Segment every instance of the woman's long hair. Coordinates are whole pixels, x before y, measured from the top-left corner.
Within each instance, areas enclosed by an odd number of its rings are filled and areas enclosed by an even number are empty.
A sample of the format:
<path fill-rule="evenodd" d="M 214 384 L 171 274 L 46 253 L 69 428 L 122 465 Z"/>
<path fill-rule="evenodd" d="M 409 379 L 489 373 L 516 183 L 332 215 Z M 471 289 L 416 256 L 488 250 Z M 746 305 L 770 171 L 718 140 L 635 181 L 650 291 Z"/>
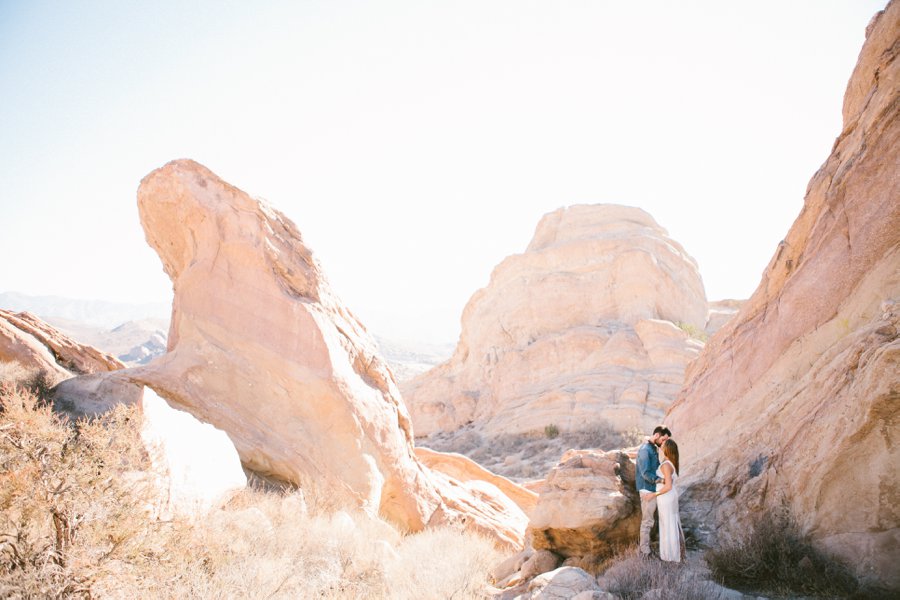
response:
<path fill-rule="evenodd" d="M 679 453 L 677 444 L 672 439 L 668 439 L 663 445 L 662 448 L 664 456 L 673 463 L 676 473 L 680 474 L 679 467 Z"/>

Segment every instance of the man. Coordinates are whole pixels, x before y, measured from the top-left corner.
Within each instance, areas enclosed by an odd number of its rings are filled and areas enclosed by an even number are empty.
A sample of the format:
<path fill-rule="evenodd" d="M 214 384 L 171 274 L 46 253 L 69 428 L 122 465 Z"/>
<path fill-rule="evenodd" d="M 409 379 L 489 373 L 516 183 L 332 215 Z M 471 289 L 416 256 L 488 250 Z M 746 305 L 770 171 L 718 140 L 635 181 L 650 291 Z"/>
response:
<path fill-rule="evenodd" d="M 655 427 L 652 434 L 639 449 L 637 458 L 636 473 L 636 487 L 640 496 L 642 517 L 640 529 L 640 553 L 646 557 L 650 557 L 650 536 L 654 523 L 654 513 L 656 512 L 657 504 L 655 493 L 657 483 L 662 481 L 656 474 L 660 464 L 659 460 L 658 449 L 671 435 L 670 429 L 660 426 Z"/>

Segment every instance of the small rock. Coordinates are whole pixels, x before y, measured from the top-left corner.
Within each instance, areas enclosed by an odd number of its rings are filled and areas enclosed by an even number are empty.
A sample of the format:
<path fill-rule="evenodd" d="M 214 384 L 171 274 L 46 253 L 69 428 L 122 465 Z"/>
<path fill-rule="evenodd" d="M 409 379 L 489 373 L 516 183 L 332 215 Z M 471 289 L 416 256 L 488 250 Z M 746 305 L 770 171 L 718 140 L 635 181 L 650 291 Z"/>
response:
<path fill-rule="evenodd" d="M 536 552 L 524 562 L 520 571 L 521 578 L 526 581 L 544 573 L 552 571 L 560 565 L 560 557 L 551 551 L 543 549 Z"/>
<path fill-rule="evenodd" d="M 588 592 L 602 591 L 597 584 L 595 578 L 585 571 L 574 567 L 561 567 L 555 570 L 541 575 L 535 578 L 528 587 L 531 600 L 568 600 L 581 593 Z"/>

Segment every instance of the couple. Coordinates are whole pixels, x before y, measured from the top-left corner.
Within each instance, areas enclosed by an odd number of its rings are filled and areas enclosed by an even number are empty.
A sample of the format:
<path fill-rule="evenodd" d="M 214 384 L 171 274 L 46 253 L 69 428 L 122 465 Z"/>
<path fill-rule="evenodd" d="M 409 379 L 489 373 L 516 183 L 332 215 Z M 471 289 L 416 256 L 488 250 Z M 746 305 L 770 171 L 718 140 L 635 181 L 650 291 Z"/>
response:
<path fill-rule="evenodd" d="M 664 561 L 679 562 L 683 559 L 684 539 L 679 516 L 678 490 L 675 484 L 679 470 L 678 446 L 672 439 L 670 429 L 658 425 L 651 435 L 638 451 L 636 474 L 636 486 L 640 496 L 642 517 L 640 529 L 640 553 L 646 557 L 650 557 L 650 535 L 654 522 L 654 512 L 658 510 L 659 518 L 659 557 Z"/>

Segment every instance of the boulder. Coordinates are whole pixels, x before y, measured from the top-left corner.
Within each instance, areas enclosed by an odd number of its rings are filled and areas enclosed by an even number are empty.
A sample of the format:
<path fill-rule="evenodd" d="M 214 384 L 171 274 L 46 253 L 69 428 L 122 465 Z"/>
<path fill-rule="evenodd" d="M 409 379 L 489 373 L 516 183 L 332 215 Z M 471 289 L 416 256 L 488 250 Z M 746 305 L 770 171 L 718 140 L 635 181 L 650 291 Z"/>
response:
<path fill-rule="evenodd" d="M 896 442 L 900 401 L 900 209 L 900 121 L 898 45 L 900 34 L 900 3 L 893 1 L 873 19 L 845 96 L 843 129 L 829 157 L 810 182 L 801 213 L 777 248 L 754 295 L 710 340 L 699 359 L 689 367 L 685 386 L 666 419 L 680 445 L 683 497 L 681 505 L 684 523 L 700 540 L 709 543 L 741 533 L 757 513 L 786 506 L 819 546 L 845 559 L 860 574 L 900 590 L 900 577 L 895 558 L 900 550 L 900 514 L 897 510 L 900 447 Z"/>
<path fill-rule="evenodd" d="M 590 598 L 594 598 L 596 593 L 601 598 L 606 598 L 593 576 L 581 569 L 574 567 L 563 567 L 540 575 L 533 579 L 527 588 L 529 593 L 526 597 L 532 600 L 570 600 L 578 596 L 585 598 L 584 594 L 588 592 Z"/>
<path fill-rule="evenodd" d="M 46 372 L 50 379 L 56 381 L 69 378 L 74 374 L 86 374 L 111 371 L 123 368 L 124 364 L 115 358 L 88 345 L 81 344 L 32 314 L 25 312 L 14 313 L 0 308 L 0 361 L 17 363 L 26 369 Z"/>
<path fill-rule="evenodd" d="M 494 269 L 489 285 L 472 296 L 462 315 L 462 334 L 451 360 L 402 385 L 419 436 L 458 429 L 471 423 L 488 435 L 539 431 L 552 424 L 566 430 L 577 429 L 603 419 L 620 430 L 653 428 L 680 390 L 686 364 L 698 354 L 702 345 L 674 324 L 702 331 L 707 321 L 707 302 L 696 263 L 644 210 L 614 205 L 580 205 L 560 209 L 543 217 L 526 252 L 506 258 Z"/>
<path fill-rule="evenodd" d="M 528 533 L 535 549 L 546 549 L 565 557 L 602 557 L 614 553 L 618 547 L 637 543 L 640 523 L 640 502 L 635 487 L 635 463 L 624 451 L 603 452 L 588 450 L 574 450 L 565 454 L 556 468 L 547 476 L 528 524 Z"/>
<path fill-rule="evenodd" d="M 101 405 L 103 392 L 128 383 L 151 386 L 172 405 L 228 433 L 246 467 L 263 475 L 300 485 L 314 485 L 338 504 L 377 513 L 409 532 L 431 525 L 456 524 L 493 536 L 500 544 L 520 547 L 526 519 L 519 508 L 493 486 L 472 481 L 464 484 L 426 468 L 414 455 L 411 423 L 393 377 L 366 329 L 337 298 L 295 225 L 282 214 L 227 183 L 196 162 L 178 159 L 147 175 L 138 189 L 138 206 L 148 242 L 155 249 L 173 283 L 174 297 L 167 353 L 147 364 L 120 371 L 98 381 L 86 379 L 68 384 L 59 400 L 77 405 L 85 397 Z"/>

